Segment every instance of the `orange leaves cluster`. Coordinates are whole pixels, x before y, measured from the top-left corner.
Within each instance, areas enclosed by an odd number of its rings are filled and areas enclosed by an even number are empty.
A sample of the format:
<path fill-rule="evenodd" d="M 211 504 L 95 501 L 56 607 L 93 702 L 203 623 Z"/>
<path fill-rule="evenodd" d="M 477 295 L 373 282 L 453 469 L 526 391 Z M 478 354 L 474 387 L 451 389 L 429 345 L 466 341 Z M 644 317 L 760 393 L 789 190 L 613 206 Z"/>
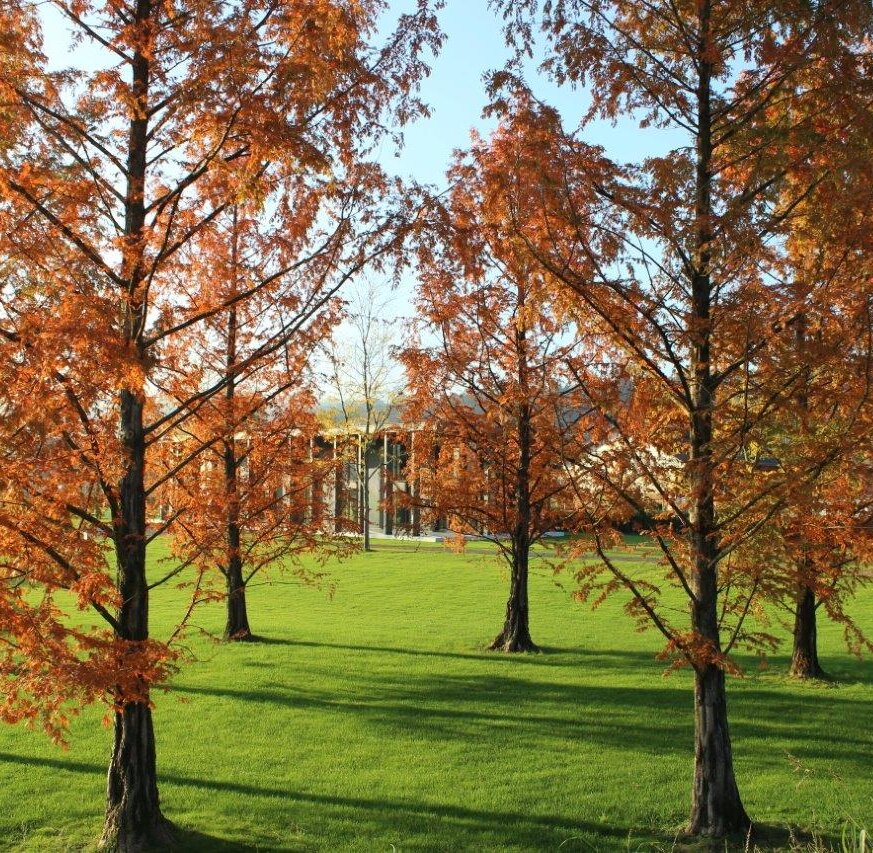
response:
<path fill-rule="evenodd" d="M 0 616 L 3 626 L 3 654 L 0 658 L 0 719 L 13 723 L 22 721 L 39 726 L 56 742 L 64 743 L 64 733 L 70 717 L 84 704 L 100 700 L 114 708 L 127 701 L 149 701 L 149 686 L 164 680 L 174 671 L 177 655 L 161 643 L 154 641 L 131 642 L 118 639 L 111 631 L 75 627 L 70 622 L 70 615 L 48 595 L 40 599 L 34 591 L 19 589 L 0 596 Z"/>
<path fill-rule="evenodd" d="M 430 345 L 409 348 L 402 354 L 411 387 L 405 415 L 416 432 L 414 451 L 407 474 L 419 484 L 418 500 L 430 522 L 445 520 L 457 535 L 478 533 L 505 543 L 505 553 L 524 551 L 553 527 L 575 527 L 579 513 L 567 469 L 588 437 L 583 423 L 586 404 L 573 368 L 591 355 L 591 336 L 581 339 L 568 320 L 568 313 L 547 274 L 539 270 L 516 226 L 519 217 L 529 218 L 524 157 L 534 158 L 535 141 L 520 155 L 512 148 L 513 128 L 501 126 L 492 143 L 477 142 L 469 157 L 459 159 L 452 170 L 453 190 L 445 205 L 433 201 L 428 228 L 418 247 L 420 328 L 417 337 Z"/>

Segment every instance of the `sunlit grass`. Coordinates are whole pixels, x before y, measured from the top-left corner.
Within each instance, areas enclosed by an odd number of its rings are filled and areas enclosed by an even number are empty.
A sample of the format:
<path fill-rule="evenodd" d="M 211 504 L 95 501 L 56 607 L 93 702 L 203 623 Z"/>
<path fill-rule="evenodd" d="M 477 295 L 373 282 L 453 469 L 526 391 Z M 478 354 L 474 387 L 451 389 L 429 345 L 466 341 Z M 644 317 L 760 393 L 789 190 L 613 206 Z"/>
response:
<path fill-rule="evenodd" d="M 688 673 L 663 677 L 656 634 L 636 634 L 616 599 L 593 613 L 570 600 L 571 580 L 538 561 L 532 581 L 532 635 L 545 654 L 512 658 L 482 651 L 501 626 L 507 581 L 489 546 L 477 542 L 464 554 L 379 540 L 375 551 L 335 567 L 336 596 L 293 583 L 254 587 L 250 592 L 251 627 L 268 642 L 227 646 L 209 638 L 224 626 L 219 604 L 197 611 L 186 642 L 193 659 L 155 701 L 161 790 L 165 812 L 183 831 L 184 850 L 581 850 L 668 849 L 686 814 L 691 771 L 692 703 Z M 830 686 L 796 684 L 785 678 L 787 647 L 763 670 L 747 658 L 748 676 L 729 685 L 736 769 L 747 809 L 756 820 L 775 827 L 793 826 L 838 841 L 845 825 L 873 825 L 872 666 L 845 655 L 835 626 L 822 626 L 824 664 L 839 680 Z M 75 850 L 99 835 L 110 733 L 99 724 L 104 711 L 91 708 L 71 728 L 72 749 L 63 753 L 24 728 L 0 728 L 0 837 L 5 850 Z M 162 587 L 153 598 L 152 617 L 156 635 L 167 634 L 179 616 L 183 593 Z M 857 602 L 867 629 L 873 630 L 873 594 Z"/>

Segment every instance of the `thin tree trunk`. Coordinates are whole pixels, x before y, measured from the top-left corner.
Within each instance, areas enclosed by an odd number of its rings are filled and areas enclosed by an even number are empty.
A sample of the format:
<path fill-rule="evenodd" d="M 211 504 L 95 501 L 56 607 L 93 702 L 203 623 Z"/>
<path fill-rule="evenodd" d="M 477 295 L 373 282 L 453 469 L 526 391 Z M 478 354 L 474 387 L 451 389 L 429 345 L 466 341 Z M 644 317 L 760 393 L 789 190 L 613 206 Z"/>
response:
<path fill-rule="evenodd" d="M 816 599 L 813 590 L 804 586 L 799 593 L 796 606 L 792 656 L 790 668 L 790 675 L 797 678 L 809 679 L 813 678 L 824 679 L 828 677 L 820 665 L 817 644 L 817 618 Z"/>
<path fill-rule="evenodd" d="M 227 618 L 224 636 L 227 641 L 252 641 L 256 639 L 251 631 L 247 614 L 246 587 L 244 583 L 241 560 L 237 556 L 232 558 L 228 567 L 226 578 L 227 598 Z"/>
<path fill-rule="evenodd" d="M 491 644 L 490 649 L 506 652 L 535 652 L 540 650 L 532 641 L 529 630 L 529 613 L 528 582 L 532 519 L 530 487 L 530 474 L 533 444 L 533 425 L 528 378 L 527 334 L 523 323 L 516 327 L 515 340 L 519 387 L 522 401 L 518 407 L 516 424 L 519 455 L 515 487 L 516 518 L 512 536 L 511 586 L 503 629 Z M 523 314 L 527 295 L 524 287 L 520 285 L 517 295 L 517 304 Z"/>
<path fill-rule="evenodd" d="M 225 566 L 227 597 L 227 619 L 224 637 L 230 641 L 249 641 L 254 639 L 248 620 L 241 546 L 239 464 L 236 451 L 235 374 L 237 363 L 237 311 L 235 306 L 229 309 L 226 342 L 225 438 L 224 443 L 224 461 L 226 513 L 225 536 L 226 555 Z M 233 295 L 236 294 L 238 239 L 238 207 L 234 206 L 232 213 L 233 230 L 231 252 Z"/>
<path fill-rule="evenodd" d="M 250 641 L 255 639 L 250 629 L 247 612 L 246 589 L 243 573 L 243 565 L 241 553 L 241 530 L 239 522 L 239 505 L 237 471 L 238 466 L 235 449 L 235 440 L 231 437 L 225 444 L 224 452 L 226 487 L 228 491 L 227 518 L 225 531 L 226 541 L 226 566 L 225 570 L 227 599 L 227 619 L 224 637 L 230 641 Z"/>
<path fill-rule="evenodd" d="M 791 676 L 804 679 L 817 678 L 822 679 L 827 677 L 819 664 L 817 644 L 816 596 L 808 581 L 816 569 L 805 548 L 801 557 L 796 563 L 799 577 L 799 588 L 796 602 L 792 657 L 789 671 Z M 804 365 L 797 397 L 801 421 L 801 429 L 804 435 L 808 432 L 809 399 L 808 388 L 811 373 L 806 343 L 807 322 L 805 314 L 800 314 L 795 325 L 795 343 L 798 355 Z"/>

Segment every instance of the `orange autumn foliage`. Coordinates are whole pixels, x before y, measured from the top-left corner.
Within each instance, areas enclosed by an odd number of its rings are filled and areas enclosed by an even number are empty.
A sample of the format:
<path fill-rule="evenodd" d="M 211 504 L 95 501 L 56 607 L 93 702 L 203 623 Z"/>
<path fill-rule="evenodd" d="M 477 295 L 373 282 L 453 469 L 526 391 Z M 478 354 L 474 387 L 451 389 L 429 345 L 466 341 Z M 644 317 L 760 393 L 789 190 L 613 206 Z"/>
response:
<path fill-rule="evenodd" d="M 512 234 L 513 213 L 476 156 L 458 158 L 449 175 L 453 189 L 444 203 L 434 200 L 418 246 L 417 343 L 401 353 L 410 385 L 404 413 L 414 432 L 414 445 L 407 467 L 407 478 L 417 484 L 411 500 L 421 510 L 425 523 L 444 522 L 454 534 L 454 543 L 461 547 L 467 534 L 494 540 L 512 574 L 505 627 L 492 646 L 509 652 L 535 650 L 528 628 L 527 577 L 531 548 L 555 529 L 575 529 L 580 514 L 567 471 L 567 461 L 575 458 L 589 438 L 585 431 L 587 405 L 573 372 L 593 352 L 591 339 L 579 340 L 560 301 L 551 299 L 557 289 L 527 255 L 523 242 Z"/>

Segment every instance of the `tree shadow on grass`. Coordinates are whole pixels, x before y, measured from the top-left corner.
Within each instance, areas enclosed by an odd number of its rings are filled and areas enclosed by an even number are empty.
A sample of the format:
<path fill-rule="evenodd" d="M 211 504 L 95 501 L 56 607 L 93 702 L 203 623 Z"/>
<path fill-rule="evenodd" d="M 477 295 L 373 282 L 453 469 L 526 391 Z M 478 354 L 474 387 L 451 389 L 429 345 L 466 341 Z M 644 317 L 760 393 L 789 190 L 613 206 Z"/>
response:
<path fill-rule="evenodd" d="M 287 638 L 258 635 L 257 645 L 262 646 L 292 646 L 297 644 L 293 641 Z"/>
<path fill-rule="evenodd" d="M 482 832 L 505 836 L 516 849 L 553 849 L 574 839 L 587 838 L 605 840 L 610 848 L 623 849 L 628 829 L 590 821 L 572 820 L 563 816 L 507 811 L 492 811 L 442 803 L 428 803 L 402 799 L 375 799 L 289 790 L 284 788 L 250 784 L 220 779 L 203 779 L 171 773 L 160 773 L 159 783 L 291 802 L 300 807 L 316 807 L 320 812 L 319 826 L 329 820 L 337 826 L 347 825 L 353 835 L 348 842 L 360 841 L 363 823 L 368 823 L 373 838 L 400 839 L 424 834 L 438 837 L 448 821 L 469 841 Z M 0 752 L 0 764 L 5 763 L 40 767 L 103 776 L 105 768 L 95 764 L 57 759 L 26 756 Z M 181 849 L 229 851 L 255 848 L 214 838 L 193 831 L 179 830 L 180 841 L 187 839 L 191 845 Z M 297 846 L 272 848 L 257 841 L 256 850 L 297 850 Z M 648 831 L 639 830 L 646 837 L 652 837 Z M 329 817 L 322 815 L 328 809 Z"/>
<path fill-rule="evenodd" d="M 270 704 L 287 710 L 348 715 L 384 729 L 384 737 L 408 736 L 430 741 L 462 740 L 477 743 L 492 743 L 497 729 L 503 742 L 510 739 L 515 747 L 534 740 L 545 746 L 552 739 L 557 747 L 580 736 L 601 745 L 661 752 L 674 748 L 685 751 L 690 743 L 691 718 L 687 708 L 691 692 L 678 688 L 658 688 L 583 686 L 549 683 L 512 677 L 487 676 L 417 677 L 405 672 L 401 679 L 370 677 L 349 686 L 345 694 L 330 690 L 289 687 L 243 689 L 197 686 L 172 686 L 169 691 L 188 695 L 218 697 L 258 704 Z"/>
<path fill-rule="evenodd" d="M 860 659 L 845 653 L 829 654 L 820 652 L 821 663 L 828 676 L 825 680 L 812 679 L 808 680 L 788 677 L 791 660 L 789 655 L 775 655 L 768 658 L 767 672 L 782 675 L 787 683 L 821 691 L 837 690 L 841 687 L 856 685 L 873 685 L 873 665 L 868 658 Z M 749 669 L 754 665 L 750 662 Z"/>
<path fill-rule="evenodd" d="M 638 849 L 650 849 L 659 853 L 750 853 L 750 851 L 821 851 L 836 851 L 840 849 L 838 838 L 834 835 L 813 833 L 783 826 L 755 823 L 751 833 L 734 835 L 727 838 L 717 839 L 685 836 L 680 832 L 669 846 L 658 844 L 650 848 L 635 848 Z"/>
<path fill-rule="evenodd" d="M 174 831 L 176 841 L 175 846 L 175 851 L 191 851 L 191 853 L 239 853 L 246 850 L 256 850 L 260 853 L 272 853 L 276 851 L 293 849 L 288 847 L 271 847 L 259 841 L 255 844 L 247 845 L 223 839 L 190 829 L 177 826 Z M 298 849 L 303 849 L 302 844 Z"/>
<path fill-rule="evenodd" d="M 646 850 L 682 853 L 709 853 L 748 850 L 745 838 L 710 840 L 664 834 L 652 828 L 610 826 L 600 822 L 570 819 L 564 816 L 470 808 L 453 804 L 429 803 L 403 799 L 376 799 L 300 791 L 219 779 L 205 779 L 163 772 L 158 781 L 163 784 L 293 803 L 296 816 L 320 827 L 330 824 L 333 843 L 351 846 L 372 840 L 375 850 L 403 844 L 403 838 L 427 837 L 436 838 L 454 837 L 467 849 L 475 849 L 477 840 L 484 834 L 507 850 L 561 849 L 566 850 Z M 282 851 L 309 849 L 312 845 L 291 837 L 286 844 L 259 837 L 255 826 L 239 828 L 249 834 L 248 843 L 226 840 L 177 826 L 178 850 L 226 852 L 249 850 Z M 784 827 L 756 824 L 752 839 L 760 850 L 783 850 L 815 839 L 807 833 L 794 831 Z M 0 762 L 103 776 L 105 768 L 96 764 L 48 758 L 37 758 L 0 752 Z M 816 839 L 831 846 L 839 842 L 837 838 L 826 834 Z"/>
<path fill-rule="evenodd" d="M 484 647 L 464 652 L 459 652 L 391 646 L 350 644 L 330 642 L 319 642 L 281 637 L 259 637 L 258 646 L 277 646 L 292 649 L 332 650 L 358 656 L 381 655 L 395 655 L 409 658 L 458 660 L 473 663 L 485 661 L 509 667 L 530 665 L 547 668 L 565 668 L 578 669 L 583 675 L 592 669 L 598 669 L 614 673 L 617 669 L 627 673 L 645 673 L 654 677 L 665 673 L 665 663 L 657 659 L 655 653 L 619 649 L 540 646 L 540 654 L 515 655 L 493 652 Z M 841 686 L 862 685 L 873 685 L 873 667 L 846 654 L 829 656 L 829 671 L 833 678 L 827 682 L 804 683 L 798 680 L 790 680 L 790 684 L 806 687 L 811 694 L 818 690 L 839 690 Z M 785 674 L 786 682 L 790 659 L 784 655 L 769 658 L 768 674 Z M 747 674 L 746 684 L 755 681 L 758 658 L 747 655 L 738 657 Z M 273 668 L 276 664 L 247 661 L 247 666 Z M 729 684 L 729 696 L 733 695 Z"/>
<path fill-rule="evenodd" d="M 588 683 L 570 684 L 491 674 L 439 676 L 403 672 L 394 677 L 367 673 L 345 678 L 342 691 L 286 686 L 246 689 L 174 685 L 170 692 L 229 698 L 244 702 L 271 704 L 292 711 L 326 712 L 340 717 L 348 715 L 383 729 L 386 737 L 412 737 L 431 741 L 464 740 L 481 744 L 493 743 L 496 729 L 502 740 L 520 748 L 536 743 L 542 748 L 560 749 L 568 741 L 581 738 L 599 746 L 646 754 L 690 754 L 692 741 L 692 693 L 689 685 L 647 687 Z M 867 701 L 840 697 L 839 693 L 792 693 L 775 686 L 746 685 L 729 693 L 731 724 L 738 759 L 749 753 L 767 757 L 766 762 L 784 764 L 795 751 L 800 758 L 840 762 L 866 773 L 867 761 L 859 743 L 870 719 Z"/>

